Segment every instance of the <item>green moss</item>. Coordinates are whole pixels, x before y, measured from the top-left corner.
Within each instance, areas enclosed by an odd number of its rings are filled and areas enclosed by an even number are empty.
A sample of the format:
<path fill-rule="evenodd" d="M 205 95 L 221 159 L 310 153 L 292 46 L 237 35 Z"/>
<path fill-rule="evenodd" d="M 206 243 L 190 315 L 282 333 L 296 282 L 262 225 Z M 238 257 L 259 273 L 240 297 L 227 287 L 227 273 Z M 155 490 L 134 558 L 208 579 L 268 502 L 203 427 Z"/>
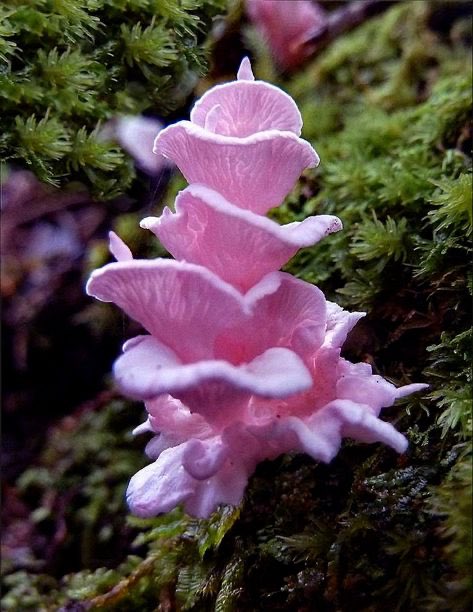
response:
<path fill-rule="evenodd" d="M 468 609 L 471 605 L 472 580 L 471 569 L 473 562 L 473 539 L 471 518 L 473 513 L 472 502 L 473 496 L 471 475 L 472 471 L 472 465 L 471 454 L 462 456 L 451 471 L 448 477 L 441 485 L 435 488 L 430 502 L 433 516 L 440 516 L 442 520 L 440 532 L 444 542 L 443 555 L 448 559 L 451 569 L 445 574 L 428 600 L 428 609 L 434 611 L 446 611 L 461 612 Z"/>
<path fill-rule="evenodd" d="M 1 8 L 0 59 L 5 63 L 0 76 L 0 96 L 2 103 L 0 154 L 2 158 L 31 169 L 43 181 L 59 186 L 71 180 L 80 180 L 88 186 L 96 198 L 107 199 L 127 191 L 135 176 L 133 166 L 120 148 L 97 138 L 100 125 L 113 116 L 124 114 L 137 114 L 147 111 L 164 117 L 184 104 L 198 78 L 207 68 L 205 35 L 214 16 L 225 10 L 225 0 L 42 0 L 33 4 L 26 0 L 15 0 L 10 6 Z"/>
<path fill-rule="evenodd" d="M 29 504 L 34 500 L 31 517 L 39 536 L 59 527 L 57 521 L 63 522 L 64 538 L 57 563 L 61 560 L 65 568 L 92 567 L 111 560 L 114 554 L 120 554 L 120 534 L 124 529 L 126 509 L 124 498 L 125 485 L 130 475 L 144 464 L 144 458 L 138 445 L 133 442 L 130 432 L 140 418 L 142 408 L 123 401 L 113 401 L 96 409 L 74 416 L 67 417 L 56 427 L 50 431 L 47 445 L 37 465 L 24 472 L 16 484 Z"/>
<path fill-rule="evenodd" d="M 472 173 L 463 173 L 458 177 L 454 177 L 435 183 L 439 189 L 439 193 L 435 195 L 432 204 L 438 206 L 438 208 L 429 212 L 437 232 L 442 232 L 443 230 L 451 228 L 458 231 L 463 231 L 467 236 L 471 235 L 473 228 L 472 176 Z"/>

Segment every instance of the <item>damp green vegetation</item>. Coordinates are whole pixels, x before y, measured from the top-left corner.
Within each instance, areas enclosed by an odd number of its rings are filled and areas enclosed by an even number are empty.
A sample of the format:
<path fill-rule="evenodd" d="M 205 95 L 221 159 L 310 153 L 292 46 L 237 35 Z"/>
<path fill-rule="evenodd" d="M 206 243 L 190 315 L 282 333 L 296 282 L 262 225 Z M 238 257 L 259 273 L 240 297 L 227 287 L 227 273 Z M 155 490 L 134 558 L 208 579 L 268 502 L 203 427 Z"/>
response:
<path fill-rule="evenodd" d="M 120 195 L 130 187 L 135 177 L 133 163 L 118 145 L 100 138 L 101 127 L 114 116 L 150 113 L 164 118 L 184 104 L 199 77 L 207 70 L 207 52 L 205 42 L 213 17 L 225 11 L 225 0 L 37 0 L 14 0 L 0 6 L 0 97 L 2 108 L 0 147 L 0 159 L 32 170 L 40 180 L 59 186 L 76 179 L 84 183 L 95 197 L 102 200 Z"/>
<path fill-rule="evenodd" d="M 82 567 L 96 567 L 110 562 L 113 557 L 122 555 L 126 510 L 124 495 L 127 479 L 131 471 L 142 468 L 145 462 L 141 446 L 134 441 L 131 432 L 143 415 L 143 406 L 111 398 L 110 392 L 104 392 L 94 406 L 87 404 L 78 412 L 64 418 L 50 430 L 47 445 L 36 464 L 22 473 L 16 484 L 17 490 L 26 506 L 35 508 L 29 516 L 20 511 L 22 525 L 31 535 L 29 548 L 19 560 L 14 557 L 3 558 L 2 570 L 7 573 L 14 569 L 18 561 L 30 569 L 41 570 L 52 558 L 55 570 L 76 570 Z M 15 606 L 6 609 L 21 609 Z M 8 606 L 8 600 L 2 604 Z"/>
<path fill-rule="evenodd" d="M 306 173 L 291 196 L 271 215 L 281 223 L 297 221 L 310 214 L 336 214 L 343 220 L 344 230 L 299 253 L 286 267 L 290 272 L 321 287 L 327 295 L 349 309 L 368 311 L 347 342 L 346 355 L 353 360 L 364 360 L 397 384 L 427 382 L 429 390 L 403 401 L 384 412 L 410 440 L 408 452 L 400 457 L 384 446 L 346 443 L 331 465 L 318 464 L 304 456 L 285 456 L 258 466 L 240 508 L 223 508 L 207 520 L 190 519 L 178 510 L 151 520 L 128 517 L 125 531 L 118 530 L 125 513 L 120 494 L 141 460 L 127 432 L 110 426 L 107 414 L 123 418 L 131 406 L 118 402 L 79 418 L 85 438 L 65 434 L 53 439 L 40 468 L 33 468 L 20 479 L 25 494 L 35 488 L 39 502 L 35 515 L 40 522 L 51 515 L 41 494 L 51 488 L 77 486 L 82 502 L 78 513 L 69 506 L 65 519 L 71 544 L 77 546 L 86 531 L 109 542 L 126 531 L 130 543 L 128 549 L 105 568 L 90 551 L 81 571 L 45 573 L 38 569 L 11 571 L 5 578 L 4 610 L 106 610 L 277 611 L 302 610 L 375 612 L 381 609 L 462 612 L 471 609 L 472 586 L 471 395 L 472 375 L 471 290 L 471 50 L 464 19 L 453 20 L 449 32 L 437 33 L 430 27 L 430 10 L 437 3 L 403 2 L 337 41 L 298 74 L 282 83 L 300 105 L 305 123 L 304 137 L 313 142 L 322 160 L 318 169 Z M 70 445 L 74 459 L 58 454 L 57 444 Z M 138 424 L 138 408 L 125 418 L 130 429 Z M 118 222 L 132 236 L 131 217 Z"/>

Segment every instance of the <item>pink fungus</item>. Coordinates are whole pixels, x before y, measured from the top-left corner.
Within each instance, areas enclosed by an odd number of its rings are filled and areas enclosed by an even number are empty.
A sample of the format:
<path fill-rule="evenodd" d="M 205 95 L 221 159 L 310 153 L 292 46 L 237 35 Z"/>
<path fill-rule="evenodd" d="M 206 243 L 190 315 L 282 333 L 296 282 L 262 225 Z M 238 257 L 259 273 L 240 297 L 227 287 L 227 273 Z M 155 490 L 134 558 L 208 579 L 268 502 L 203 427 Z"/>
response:
<path fill-rule="evenodd" d="M 130 249 L 111 231 L 109 248 L 117 260 L 92 273 L 86 291 L 101 301 L 114 302 L 148 332 L 126 342 L 114 368 L 115 381 L 126 396 L 144 400 L 149 417 L 134 433 L 149 432 L 153 435 L 145 450 L 153 462 L 131 478 L 126 497 L 133 513 L 150 517 L 181 504 L 190 515 L 208 517 L 221 504 L 240 504 L 249 478 L 260 461 L 288 452 L 302 452 L 327 463 L 336 455 L 345 436 L 367 443 L 382 442 L 403 453 L 408 441 L 390 424 L 380 418 L 381 410 L 402 397 L 426 387 L 419 383 L 398 388 L 373 372 L 369 364 L 350 362 L 341 357 L 341 349 L 349 332 L 364 313 L 351 313 L 326 300 L 319 288 L 277 270 L 302 247 L 309 246 L 342 227 L 339 218 L 322 214 L 283 227 L 261 215 L 271 206 L 279 205 L 304 168 L 319 162 L 310 144 L 300 139 L 301 119 L 295 103 L 282 90 L 254 79 L 248 59 L 243 60 L 236 82 L 216 86 L 201 98 L 192 111 L 190 122 L 182 121 L 160 132 L 154 148 L 175 161 L 191 184 L 177 196 L 173 212 L 167 207 L 161 216 L 143 219 L 141 226 L 151 230 L 176 259 L 134 260 Z"/>
<path fill-rule="evenodd" d="M 246 7 L 248 15 L 255 26 L 267 43 L 278 65 L 283 69 L 292 70 L 307 58 L 307 48 L 303 45 L 308 39 L 326 25 L 326 13 L 317 3 L 310 0 L 246 0 Z"/>
<path fill-rule="evenodd" d="M 153 143 L 158 133 L 162 130 L 163 126 L 159 120 L 143 116 L 121 116 L 113 119 L 106 124 L 102 132 L 102 138 L 114 138 L 128 154 L 134 159 L 136 164 L 141 170 L 149 175 L 154 176 L 159 175 L 169 164 L 166 160 L 161 157 L 157 157 L 153 152 Z"/>
<path fill-rule="evenodd" d="M 179 168 L 189 183 L 200 183 L 216 191 L 234 205 L 262 214 L 272 207 L 278 206 L 290 191 L 305 168 L 316 166 L 320 161 L 311 144 L 299 137 L 302 123 L 300 114 L 293 100 L 280 89 L 262 81 L 250 80 L 251 69 L 246 57 L 239 71 L 240 78 L 234 82 L 215 86 L 198 101 L 191 113 L 191 121 L 180 121 L 162 130 L 155 141 L 154 151 L 173 161 Z"/>
<path fill-rule="evenodd" d="M 203 265 L 224 280 L 244 292 L 257 283 L 268 273 L 279 269 L 302 247 L 311 246 L 329 234 L 341 230 L 342 224 L 338 218 L 330 215 L 311 216 L 303 221 L 281 226 L 267 218 L 250 211 L 242 209 L 225 200 L 220 194 L 202 185 L 193 184 L 180 193 L 175 202 L 175 214 L 167 207 L 159 218 L 149 217 L 141 221 L 141 227 L 151 230 L 170 253 L 177 259 Z"/>
<path fill-rule="evenodd" d="M 115 377 L 121 389 L 127 394 L 138 399 L 151 399 L 163 393 L 169 393 L 185 402 L 194 411 L 222 422 L 253 394 L 265 397 L 283 397 L 307 389 L 312 383 L 307 368 L 313 347 L 322 344 L 325 324 L 325 298 L 316 287 L 279 272 L 268 275 L 244 295 L 201 266 L 166 260 L 144 261 L 132 260 L 112 263 L 93 273 L 87 287 L 88 293 L 103 301 L 113 301 L 141 324 L 151 335 L 133 338 L 124 345 L 124 353 L 115 364 Z"/>

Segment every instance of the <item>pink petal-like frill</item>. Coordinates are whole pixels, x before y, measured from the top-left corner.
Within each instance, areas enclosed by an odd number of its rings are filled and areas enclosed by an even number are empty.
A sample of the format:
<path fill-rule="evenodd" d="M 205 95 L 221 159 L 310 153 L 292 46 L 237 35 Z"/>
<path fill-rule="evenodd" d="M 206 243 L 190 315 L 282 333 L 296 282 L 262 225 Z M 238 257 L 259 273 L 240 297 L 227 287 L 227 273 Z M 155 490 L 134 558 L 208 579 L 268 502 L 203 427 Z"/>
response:
<path fill-rule="evenodd" d="M 235 365 L 250 362 L 270 347 L 284 347 L 295 351 L 305 362 L 323 342 L 326 320 L 325 297 L 317 287 L 281 272 L 275 272 L 268 275 L 244 295 L 202 266 L 169 260 L 147 260 L 126 261 L 109 264 L 93 273 L 87 285 L 88 293 L 103 301 L 113 301 L 130 316 L 141 323 L 152 336 L 170 352 L 166 359 L 177 359 L 183 364 L 206 360 L 223 360 Z M 153 397 L 150 392 L 141 397 Z"/>
<path fill-rule="evenodd" d="M 280 452 L 299 452 L 308 454 L 316 460 L 328 463 L 333 459 L 340 449 L 342 438 L 346 437 L 367 443 L 381 442 L 390 446 L 398 452 L 404 452 L 407 447 L 407 439 L 389 423 L 385 422 L 373 415 L 369 406 L 353 402 L 349 400 L 334 400 L 313 414 L 303 418 L 295 416 L 289 416 L 273 422 L 264 426 L 248 426 L 249 431 L 264 442 L 271 440 L 279 445 Z"/>
<path fill-rule="evenodd" d="M 139 323 L 159 341 L 170 348 L 185 362 L 212 357 L 215 338 L 230 321 L 237 326 L 245 327 L 247 305 L 239 292 L 203 267 L 170 260 L 158 259 L 125 261 L 109 264 L 93 272 L 87 284 L 87 293 L 103 301 L 113 302 Z"/>
<path fill-rule="evenodd" d="M 163 451 L 155 462 L 138 471 L 130 480 L 126 494 L 128 504 L 133 514 L 142 517 L 151 517 L 171 510 L 189 498 L 194 493 L 196 481 L 182 468 L 182 456 L 185 450 L 185 444 L 180 445 Z"/>
<path fill-rule="evenodd" d="M 324 294 L 315 286 L 283 272 L 273 272 L 265 277 L 244 295 L 247 299 L 256 302 L 252 323 L 253 329 L 258 330 L 258 334 L 250 334 L 246 342 L 248 347 L 257 340 L 265 346 L 269 345 L 286 346 L 297 353 L 308 367 L 311 366 L 313 356 L 324 340 L 326 323 L 326 302 Z"/>
<path fill-rule="evenodd" d="M 380 376 L 372 374 L 368 376 L 348 375 L 344 375 L 340 377 L 337 383 L 337 397 L 340 398 L 367 405 L 373 408 L 373 412 L 377 415 L 382 407 L 392 406 L 397 396 L 397 390 L 395 386 Z"/>
<path fill-rule="evenodd" d="M 327 328 L 324 342 L 324 346 L 341 348 L 345 341 L 349 332 L 350 332 L 359 320 L 365 316 L 365 312 L 350 312 L 345 310 L 333 302 L 327 301 Z"/>
<path fill-rule="evenodd" d="M 183 466 L 192 477 L 198 480 L 207 480 L 220 470 L 228 457 L 229 449 L 219 438 L 209 441 L 208 439 L 205 443 L 198 439 L 190 439 L 186 445 L 186 448 L 182 458 Z"/>
<path fill-rule="evenodd" d="M 133 256 L 130 249 L 116 233 L 110 230 L 109 235 L 109 249 L 111 253 L 117 261 L 129 261 L 133 260 Z"/>
<path fill-rule="evenodd" d="M 227 200 L 240 207 L 263 215 L 272 207 L 280 205 L 285 196 L 289 193 L 303 170 L 317 165 L 319 161 L 318 155 L 308 142 L 297 137 L 293 132 L 272 130 L 257 133 L 243 138 L 218 135 L 188 121 L 181 121 L 164 129 L 158 136 L 155 142 L 155 151 L 174 161 L 190 184 L 199 183 L 208 186 L 223 195 Z"/>
<path fill-rule="evenodd" d="M 309 388 L 313 382 L 310 374 L 300 358 L 291 350 L 284 348 L 269 348 L 250 362 L 236 366 L 224 360 L 212 360 L 200 361 L 190 364 L 184 364 L 165 346 L 151 336 L 141 336 L 125 343 L 124 354 L 115 362 L 114 369 L 115 379 L 122 392 L 133 398 L 149 400 L 165 393 L 183 401 L 191 410 L 199 413 L 215 422 L 225 422 L 237 406 L 254 394 L 265 397 L 285 397 Z"/>
<path fill-rule="evenodd" d="M 373 375 L 370 364 L 362 363 L 353 364 L 343 359 L 340 359 L 338 370 L 339 377 L 336 387 L 336 394 L 337 398 L 349 400 L 369 406 L 373 414 L 378 415 L 382 408 L 393 405 L 396 399 L 403 397 L 424 389 L 429 385 L 421 384 L 412 384 L 401 387 L 397 387 L 379 375 Z"/>
<path fill-rule="evenodd" d="M 180 192 L 175 202 L 175 214 L 166 208 L 160 218 L 150 217 L 143 220 L 141 226 L 152 231 L 174 258 L 202 265 L 211 270 L 224 280 L 244 292 L 261 280 L 263 276 L 282 267 L 300 248 L 312 245 L 330 233 L 340 230 L 342 226 L 339 218 L 329 215 L 321 215 L 307 218 L 303 221 L 281 226 L 267 218 L 232 205 L 216 192 L 202 185 L 195 184 Z"/>
<path fill-rule="evenodd" d="M 291 416 L 281 420 L 276 426 L 272 434 L 276 439 L 280 437 L 286 453 L 289 450 L 308 454 L 314 459 L 328 463 L 336 456 L 341 444 L 341 426 L 338 420 L 331 415 L 328 415 L 321 410 L 308 422 L 300 418 Z"/>
<path fill-rule="evenodd" d="M 221 504 L 237 505 L 241 501 L 248 479 L 248 472 L 244 465 L 233 461 L 227 461 L 222 465 L 214 465 L 219 469 L 209 478 L 200 480 L 191 476 L 184 466 L 188 461 L 187 453 L 193 454 L 188 450 L 192 440 L 179 446 L 163 451 L 155 463 L 147 466 L 134 475 L 129 484 L 127 491 L 127 500 L 131 510 L 135 514 L 142 517 L 151 517 L 161 513 L 167 512 L 182 503 L 187 513 L 197 517 L 207 517 Z"/>
<path fill-rule="evenodd" d="M 192 412 L 180 401 L 167 394 L 152 399 L 146 402 L 146 407 L 149 416 L 146 422 L 134 429 L 133 434 L 149 432 L 156 434 L 148 443 L 145 450 L 148 457 L 155 460 L 163 450 L 178 445 L 191 438 L 205 439 L 213 435 L 213 430 L 201 415 Z"/>
<path fill-rule="evenodd" d="M 404 435 L 397 431 L 393 425 L 378 418 L 374 415 L 364 406 L 353 402 L 349 400 L 337 400 L 330 404 L 325 408 L 336 411 L 342 423 L 341 432 L 342 436 L 366 443 L 380 442 L 389 446 L 399 453 L 403 453 L 407 448 L 408 442 Z"/>
<path fill-rule="evenodd" d="M 278 87 L 262 81 L 238 80 L 233 82 L 218 85 L 209 90 L 196 102 L 190 115 L 191 122 L 211 131 L 224 136 L 232 136 L 245 137 L 255 133 L 270 130 L 277 130 L 293 132 L 297 136 L 301 134 L 302 122 L 301 115 L 293 99 Z"/>
<path fill-rule="evenodd" d="M 169 395 L 163 395 L 146 402 L 146 409 L 148 413 L 150 425 L 152 430 L 157 433 L 165 431 L 167 435 L 171 434 L 177 438 L 182 442 L 191 438 L 204 438 L 210 436 L 212 430 L 208 423 L 198 414 L 190 412 L 189 408 L 179 400 Z"/>
<path fill-rule="evenodd" d="M 406 385 L 397 388 L 396 393 L 396 400 L 407 396 L 413 393 L 428 389 L 430 385 L 423 383 L 414 383 Z"/>
<path fill-rule="evenodd" d="M 237 72 L 237 80 L 255 81 L 255 78 L 252 69 L 250 60 L 246 55 L 242 60 L 240 64 L 239 68 Z"/>

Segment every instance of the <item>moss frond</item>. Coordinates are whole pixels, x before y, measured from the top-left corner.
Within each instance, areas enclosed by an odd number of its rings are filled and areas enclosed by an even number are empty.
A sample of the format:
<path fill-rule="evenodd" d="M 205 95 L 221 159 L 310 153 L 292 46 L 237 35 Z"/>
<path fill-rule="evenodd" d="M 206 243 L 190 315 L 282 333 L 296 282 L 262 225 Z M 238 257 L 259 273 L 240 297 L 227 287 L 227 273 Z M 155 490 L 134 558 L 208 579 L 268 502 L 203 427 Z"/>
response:
<path fill-rule="evenodd" d="M 31 156 L 31 159 L 43 157 L 49 160 L 58 160 L 63 158 L 72 148 L 70 136 L 66 128 L 56 119 L 47 115 L 39 120 L 33 115 L 29 117 L 24 121 L 18 117 L 15 123 L 16 133 L 19 140 L 19 149 L 26 159 Z"/>
<path fill-rule="evenodd" d="M 398 223 L 388 216 L 385 223 L 382 223 L 373 211 L 372 216 L 372 220 L 365 220 L 356 232 L 352 240 L 351 252 L 362 261 L 366 261 L 377 260 L 376 265 L 378 272 L 382 271 L 390 259 L 397 261 L 404 261 L 407 253 L 408 243 L 407 220 L 402 217 Z"/>
<path fill-rule="evenodd" d="M 444 388 L 437 390 L 430 395 L 431 399 L 436 400 L 439 409 L 444 411 L 437 417 L 437 424 L 442 428 L 441 435 L 443 438 L 451 431 L 455 431 L 460 440 L 471 439 L 472 433 L 472 419 L 473 399 L 471 387 L 459 385 L 448 385 Z"/>
<path fill-rule="evenodd" d="M 439 188 L 437 195 L 436 193 L 431 203 L 438 208 L 429 212 L 432 222 L 436 227 L 437 232 L 455 226 L 466 234 L 467 236 L 471 236 L 473 229 L 473 207 L 472 192 L 473 186 L 471 173 L 463 173 L 457 178 L 451 178 L 433 183 Z"/>
<path fill-rule="evenodd" d="M 84 92 L 98 85 L 100 77 L 93 69 L 101 68 L 88 57 L 82 54 L 81 51 L 68 49 L 61 53 L 55 48 L 47 51 L 40 49 L 38 52 L 38 68 L 43 78 L 51 85 L 56 88 L 71 87 L 75 88 L 78 92 Z"/>
<path fill-rule="evenodd" d="M 222 576 L 221 584 L 215 602 L 215 612 L 232 612 L 235 608 L 235 604 L 239 596 L 243 589 L 244 571 L 244 563 L 242 558 L 237 555 L 225 566 Z"/>
<path fill-rule="evenodd" d="M 355 303 L 362 309 L 369 310 L 378 296 L 380 295 L 382 288 L 382 279 L 368 270 L 358 268 L 353 271 L 351 280 L 347 281 L 343 287 L 337 289 L 337 293 L 344 298 L 343 303 L 347 305 Z"/>
<path fill-rule="evenodd" d="M 123 162 L 123 154 L 118 146 L 114 146 L 109 143 L 104 143 L 97 138 L 98 134 L 98 128 L 89 134 L 84 126 L 77 133 L 74 140 L 72 150 L 70 157 L 70 165 L 73 170 L 77 170 L 90 167 L 110 172 Z"/>
<path fill-rule="evenodd" d="M 121 37 L 124 43 L 125 48 L 124 57 L 127 63 L 132 67 L 137 65 L 145 72 L 147 63 L 152 66 L 165 67 L 178 58 L 177 50 L 170 35 L 163 26 L 156 26 L 154 18 L 150 25 L 144 29 L 141 23 L 135 24 L 131 27 L 123 23 L 121 27 Z M 150 73 L 145 75 L 148 79 Z"/>
<path fill-rule="evenodd" d="M 13 12 L 5 7 L 0 7 L 0 61 L 7 65 L 12 56 L 17 52 L 17 44 L 13 41 L 9 39 L 14 36 L 15 30 L 8 18 Z"/>

